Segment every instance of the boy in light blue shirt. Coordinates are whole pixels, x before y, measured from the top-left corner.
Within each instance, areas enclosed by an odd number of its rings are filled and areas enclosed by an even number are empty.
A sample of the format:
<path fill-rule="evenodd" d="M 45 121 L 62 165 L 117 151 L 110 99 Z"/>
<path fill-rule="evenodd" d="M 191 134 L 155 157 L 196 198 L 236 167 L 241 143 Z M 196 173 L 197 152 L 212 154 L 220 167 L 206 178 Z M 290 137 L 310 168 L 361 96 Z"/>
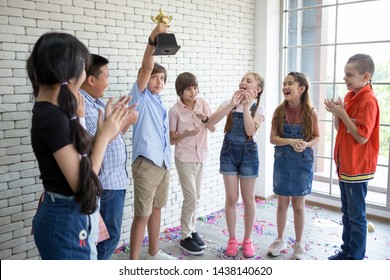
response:
<path fill-rule="evenodd" d="M 137 79 L 129 95 L 132 97 L 131 103 L 137 103 L 139 115 L 138 122 L 133 126 L 132 153 L 132 172 L 134 183 L 134 219 L 131 227 L 130 240 L 130 260 L 137 260 L 140 254 L 142 243 L 144 239 L 146 226 L 148 227 L 149 243 L 148 254 L 147 259 L 160 260 L 166 260 L 177 259 L 158 249 L 161 215 L 161 208 L 165 206 L 167 202 L 171 163 L 170 160 L 171 154 L 169 136 L 169 128 L 168 113 L 161 99 L 160 93 L 164 88 L 167 76 L 166 69 L 160 65 L 154 62 L 153 54 L 156 36 L 160 33 L 165 33 L 169 26 L 160 22 L 154 29 L 149 38 L 149 42 L 145 50 L 141 68 L 139 71 Z"/>

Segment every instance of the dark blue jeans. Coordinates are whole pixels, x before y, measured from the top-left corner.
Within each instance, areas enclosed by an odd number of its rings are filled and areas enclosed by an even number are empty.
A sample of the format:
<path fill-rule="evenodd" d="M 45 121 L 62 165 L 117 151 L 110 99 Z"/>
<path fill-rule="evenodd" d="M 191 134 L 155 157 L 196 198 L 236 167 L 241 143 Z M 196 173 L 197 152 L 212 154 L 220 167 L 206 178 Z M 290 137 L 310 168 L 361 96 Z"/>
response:
<path fill-rule="evenodd" d="M 100 213 L 104 221 L 108 231 L 110 238 L 101 242 L 97 243 L 98 259 L 101 260 L 109 260 L 114 252 L 119 242 L 121 234 L 122 228 L 122 222 L 126 190 L 103 190 L 102 194 L 100 198 Z"/>
<path fill-rule="evenodd" d="M 341 245 L 342 253 L 346 259 L 355 260 L 361 260 L 365 258 L 367 232 L 366 211 L 366 205 L 365 200 L 367 193 L 368 182 L 356 183 L 351 183 L 339 182 L 341 194 L 341 201 L 342 205 L 341 209 L 343 214 L 342 218 L 343 226 L 343 231 L 342 236 L 343 244 Z"/>

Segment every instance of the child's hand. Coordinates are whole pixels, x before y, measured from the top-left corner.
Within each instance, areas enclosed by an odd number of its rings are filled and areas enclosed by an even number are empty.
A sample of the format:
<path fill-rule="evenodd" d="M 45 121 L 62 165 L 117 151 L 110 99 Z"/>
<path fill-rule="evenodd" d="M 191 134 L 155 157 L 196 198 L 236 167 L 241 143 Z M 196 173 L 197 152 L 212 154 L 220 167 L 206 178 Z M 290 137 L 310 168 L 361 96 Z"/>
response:
<path fill-rule="evenodd" d="M 194 109 L 193 113 L 200 121 L 201 119 L 201 121 L 206 119 L 207 117 L 207 115 L 201 111 L 195 111 Z"/>
<path fill-rule="evenodd" d="M 254 98 L 255 96 L 255 92 L 251 91 L 253 90 L 247 89 L 242 95 L 243 97 L 240 103 L 243 105 L 249 105 Z"/>
<path fill-rule="evenodd" d="M 303 152 L 306 148 L 306 144 L 307 144 L 304 140 L 300 139 L 291 139 L 290 144 L 295 152 Z"/>
<path fill-rule="evenodd" d="M 131 97 L 127 96 L 121 96 L 119 100 L 112 105 L 113 100 L 114 100 L 111 96 L 111 99 L 110 97 L 106 105 L 105 112 L 105 118 L 108 118 L 115 109 L 121 106 L 125 106 L 125 108 L 130 101 L 131 99 Z"/>
<path fill-rule="evenodd" d="M 230 104 L 232 107 L 236 107 L 242 100 L 243 99 L 243 95 L 245 92 L 246 91 L 239 89 L 241 90 L 237 90 L 233 95 L 231 99 Z"/>
<path fill-rule="evenodd" d="M 125 123 L 127 124 L 125 126 L 135 124 L 138 119 L 138 111 L 134 108 L 139 105 L 137 104 L 139 103 L 134 103 L 136 104 L 132 104 L 131 106 L 127 108 L 127 115 Z"/>
<path fill-rule="evenodd" d="M 126 122 L 127 112 L 125 106 L 120 106 L 116 108 L 115 108 L 110 115 L 103 120 L 103 114 L 101 110 L 99 110 L 98 122 L 97 131 L 97 135 L 101 135 L 106 138 L 110 142 L 117 137 L 117 136 L 120 132 L 122 127 L 123 127 L 125 120 Z"/>
<path fill-rule="evenodd" d="M 307 147 L 307 142 L 303 140 L 301 140 L 297 145 L 295 149 L 293 149 L 297 152 L 303 152 Z"/>
<path fill-rule="evenodd" d="M 84 96 L 78 91 L 76 95 L 77 103 L 77 107 L 76 116 L 79 118 L 84 118 L 85 116 L 85 105 Z"/>
<path fill-rule="evenodd" d="M 154 42 L 158 34 L 162 33 L 166 33 L 167 32 L 169 27 L 171 27 L 168 24 L 160 23 L 155 27 L 150 35 L 150 39 Z"/>
<path fill-rule="evenodd" d="M 345 104 L 341 99 L 339 96 L 338 100 L 334 101 L 333 99 L 324 99 L 325 109 L 329 112 L 330 112 L 337 117 L 340 117 L 345 111 Z"/>
<path fill-rule="evenodd" d="M 138 111 L 134 109 L 139 105 L 136 103 L 129 106 L 128 105 L 132 98 L 131 96 L 122 96 L 115 104 L 111 105 L 113 101 L 113 98 L 110 98 L 107 103 L 105 110 L 105 118 L 107 118 L 111 115 L 114 110 L 122 106 L 124 107 L 127 112 L 126 118 L 125 119 L 122 125 L 122 127 L 121 131 L 124 133 L 128 130 L 131 125 L 135 123 L 138 119 Z"/>

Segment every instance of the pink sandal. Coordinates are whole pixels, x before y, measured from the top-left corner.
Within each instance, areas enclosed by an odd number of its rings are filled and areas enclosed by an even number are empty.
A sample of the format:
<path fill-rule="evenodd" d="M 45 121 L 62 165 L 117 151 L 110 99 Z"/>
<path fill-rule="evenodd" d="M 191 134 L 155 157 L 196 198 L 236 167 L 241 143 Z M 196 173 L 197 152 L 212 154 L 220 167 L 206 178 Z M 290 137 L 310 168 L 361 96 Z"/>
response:
<path fill-rule="evenodd" d="M 225 251 L 225 254 L 230 257 L 236 257 L 238 253 L 238 243 L 236 238 L 230 238 L 228 242 L 228 244 Z"/>
<path fill-rule="evenodd" d="M 245 239 L 243 242 L 243 256 L 246 258 L 252 258 L 255 254 L 254 245 L 253 247 L 253 242 L 249 239 Z"/>

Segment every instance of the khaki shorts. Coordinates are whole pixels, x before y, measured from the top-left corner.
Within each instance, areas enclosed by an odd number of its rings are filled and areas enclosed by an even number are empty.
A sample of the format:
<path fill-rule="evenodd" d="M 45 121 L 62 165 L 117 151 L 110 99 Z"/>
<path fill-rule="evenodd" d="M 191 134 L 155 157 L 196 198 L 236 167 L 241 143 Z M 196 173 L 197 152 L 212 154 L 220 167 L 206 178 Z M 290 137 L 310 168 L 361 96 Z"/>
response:
<path fill-rule="evenodd" d="M 165 166 L 161 167 L 156 166 L 152 161 L 144 157 L 138 157 L 134 162 L 132 166 L 132 172 L 134 183 L 134 210 L 135 216 L 144 217 L 150 216 L 153 208 L 162 208 L 167 204 L 169 183 L 170 181 L 170 171 Z"/>

